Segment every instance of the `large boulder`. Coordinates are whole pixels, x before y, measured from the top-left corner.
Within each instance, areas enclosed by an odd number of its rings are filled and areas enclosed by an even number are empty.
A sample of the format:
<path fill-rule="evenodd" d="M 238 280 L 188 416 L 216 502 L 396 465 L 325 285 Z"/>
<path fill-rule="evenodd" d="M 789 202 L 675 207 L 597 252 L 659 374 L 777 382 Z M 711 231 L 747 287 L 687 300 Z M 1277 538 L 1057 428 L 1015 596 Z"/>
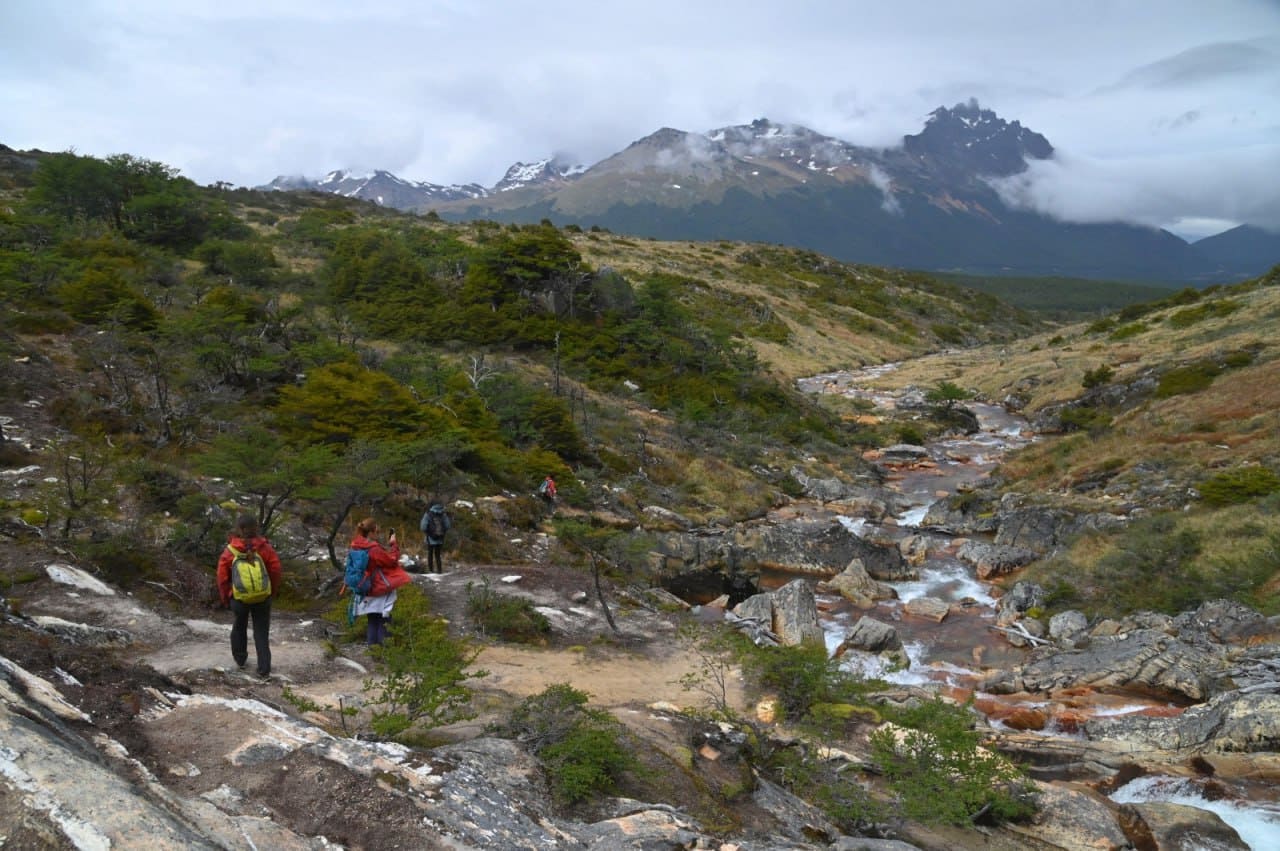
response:
<path fill-rule="evenodd" d="M 1087 641 L 1088 619 L 1082 612 L 1075 610 L 1067 610 L 1054 615 L 1050 618 L 1048 626 L 1048 636 L 1061 646 L 1068 647 L 1083 645 Z"/>
<path fill-rule="evenodd" d="M 1150 848 L 1162 851 L 1201 851 L 1206 848 L 1215 851 L 1248 851 L 1252 848 L 1236 831 L 1214 812 L 1198 807 L 1166 802 L 1145 802 L 1121 805 L 1119 812 L 1119 823 L 1136 848 Z"/>
<path fill-rule="evenodd" d="M 1095 639 L 1086 650 L 1048 653 L 1011 672 L 1001 672 L 985 681 L 983 689 L 996 693 L 1012 693 L 1017 691 L 1046 692 L 1085 685 L 1103 691 L 1127 692 L 1182 701 L 1203 701 L 1221 688 L 1227 661 L 1222 653 L 1188 644 L 1163 633 L 1151 630 L 1138 630 L 1108 638 Z"/>
<path fill-rule="evenodd" d="M 1274 621 L 1254 610 L 1235 601 L 1221 599 L 1206 602 L 1194 611 L 1181 614 L 1174 618 L 1171 626 L 1178 638 L 1187 642 L 1209 641 L 1225 644 L 1245 645 L 1266 642 L 1275 643 L 1280 637 L 1280 622 Z"/>
<path fill-rule="evenodd" d="M 889 651 L 899 651 L 903 649 L 903 644 L 894 627 L 872 618 L 864 616 L 850 629 L 834 655 L 840 656 L 848 650 L 859 650 L 874 653 Z"/>
<path fill-rule="evenodd" d="M 946 601 L 931 597 L 918 597 L 910 600 L 904 605 L 904 611 L 908 614 L 928 619 L 940 623 L 946 618 L 950 611 L 950 604 Z"/>
<path fill-rule="evenodd" d="M 995 544 L 1030 551 L 1038 555 L 1044 555 L 1063 543 L 1076 528 L 1076 516 L 1065 509 L 1034 506 L 1028 506 L 1006 511 L 1002 509 L 995 539 Z"/>
<path fill-rule="evenodd" d="M 861 559 L 852 559 L 843 572 L 820 584 L 820 589 L 838 593 L 861 609 L 871 609 L 879 600 L 896 599 L 898 593 L 890 585 L 873 579 L 868 573 Z"/>
<path fill-rule="evenodd" d="M 958 548 L 957 557 L 962 561 L 974 566 L 978 578 L 987 580 L 1005 575 L 1012 572 L 1036 559 L 1036 553 L 1025 547 L 997 545 L 969 539 Z"/>
<path fill-rule="evenodd" d="M 1020 619 L 1031 609 L 1043 607 L 1047 596 L 1043 588 L 1034 583 L 1022 581 L 1016 583 L 1010 591 L 999 598 L 996 608 L 997 625 L 1006 626 Z"/>
<path fill-rule="evenodd" d="M 811 642 L 824 643 L 824 634 L 819 622 L 816 603 L 811 585 L 803 579 L 797 579 L 773 592 L 773 630 L 785 646 L 792 646 Z"/>
<path fill-rule="evenodd" d="M 1132 847 L 1117 821 L 1114 804 L 1093 790 L 1078 784 L 1036 783 L 1038 810 L 1029 823 L 1006 824 L 1003 828 L 1028 838 L 1028 843 L 1045 843 L 1048 847 L 1066 849 L 1096 849 L 1100 851 L 1116 851 Z"/>
<path fill-rule="evenodd" d="M 771 637 L 786 646 L 793 646 L 808 642 L 824 642 L 824 634 L 819 622 L 817 608 L 812 588 L 805 579 L 796 579 L 776 591 L 754 595 L 733 608 L 732 614 L 738 618 L 751 620 L 767 630 Z"/>

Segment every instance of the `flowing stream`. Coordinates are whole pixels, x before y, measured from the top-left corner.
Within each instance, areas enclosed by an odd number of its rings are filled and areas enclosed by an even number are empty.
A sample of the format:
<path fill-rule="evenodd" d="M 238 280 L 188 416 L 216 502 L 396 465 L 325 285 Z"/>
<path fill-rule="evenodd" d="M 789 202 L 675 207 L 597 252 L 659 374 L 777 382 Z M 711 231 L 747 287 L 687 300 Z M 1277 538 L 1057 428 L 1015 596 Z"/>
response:
<path fill-rule="evenodd" d="M 1049 719 L 1040 734 L 1078 737 L 1078 726 L 1091 715 L 1172 714 L 1182 711 L 1173 705 L 1097 693 L 1073 698 L 1069 709 L 1048 702 L 985 694 L 977 690 L 982 668 L 1015 666 L 1028 652 L 1012 647 L 993 629 L 996 598 L 990 585 L 977 579 L 973 568 L 955 557 L 957 542 L 941 532 L 920 528 L 930 505 L 987 476 L 1009 452 L 1034 440 L 1026 421 L 998 406 L 970 403 L 965 405 L 978 416 L 979 433 L 928 444 L 928 462 L 895 468 L 885 484 L 905 497 L 907 508 L 882 524 L 855 517 L 841 520 L 854 534 L 890 542 L 923 533 L 930 543 L 916 580 L 891 583 L 899 596 L 869 612 L 855 610 L 840 597 L 818 594 L 828 649 L 838 648 L 851 626 L 865 614 L 895 626 L 911 662 L 905 669 L 891 670 L 878 655 L 856 652 L 846 655 L 845 664 L 865 675 L 904 685 L 932 684 L 958 700 L 974 695 L 976 705 L 998 729 L 1015 709 L 1039 710 Z M 1194 779 L 1152 776 L 1130 782 L 1111 795 L 1115 801 L 1168 801 L 1213 810 L 1255 849 L 1280 848 L 1280 801 L 1275 790 L 1235 789 L 1229 798 L 1206 791 Z M 890 364 L 855 371 L 824 374 L 799 382 L 803 391 L 833 393 L 870 402 L 882 411 L 899 406 L 900 395 L 866 388 L 864 383 L 896 367 Z M 903 607 L 911 599 L 928 596 L 952 603 L 950 614 L 940 623 L 904 614 Z"/>

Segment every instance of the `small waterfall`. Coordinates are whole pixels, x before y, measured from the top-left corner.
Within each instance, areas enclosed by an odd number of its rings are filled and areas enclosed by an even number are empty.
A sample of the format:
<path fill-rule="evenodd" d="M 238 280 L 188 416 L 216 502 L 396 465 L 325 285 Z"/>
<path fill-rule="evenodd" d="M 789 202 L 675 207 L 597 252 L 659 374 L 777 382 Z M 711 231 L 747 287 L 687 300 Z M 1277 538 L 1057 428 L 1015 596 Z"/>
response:
<path fill-rule="evenodd" d="M 996 600 L 990 593 L 989 586 L 975 578 L 971 569 L 961 563 L 952 561 L 937 561 L 921 570 L 918 579 L 889 583 L 897 592 L 899 600 L 904 603 L 920 597 L 933 597 L 953 602 L 970 599 L 985 607 L 995 608 Z"/>
<path fill-rule="evenodd" d="M 1280 846 L 1280 807 L 1275 804 L 1222 799 L 1214 800 L 1207 798 L 1195 780 L 1165 776 L 1151 776 L 1135 779 L 1109 796 L 1118 803 L 1165 802 L 1187 805 L 1214 812 L 1233 828 L 1254 851 L 1269 851 Z"/>

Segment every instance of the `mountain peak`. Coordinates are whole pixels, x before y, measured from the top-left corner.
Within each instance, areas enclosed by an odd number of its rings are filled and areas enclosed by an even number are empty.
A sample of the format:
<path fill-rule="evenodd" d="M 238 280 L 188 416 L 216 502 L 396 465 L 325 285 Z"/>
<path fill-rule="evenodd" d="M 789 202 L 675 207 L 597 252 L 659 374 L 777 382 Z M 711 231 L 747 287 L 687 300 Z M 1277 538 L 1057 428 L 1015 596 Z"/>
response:
<path fill-rule="evenodd" d="M 992 110 L 982 108 L 975 98 L 950 108 L 943 106 L 934 110 L 921 133 L 904 137 L 904 149 L 911 154 L 930 157 L 942 163 L 981 174 L 1007 176 L 1025 170 L 1027 158 L 1046 159 L 1052 156 L 1054 149 L 1044 136 L 1022 126 L 1019 121 L 1007 122 Z"/>
<path fill-rule="evenodd" d="M 494 187 L 493 192 L 504 192 L 533 185 L 562 183 L 584 172 L 587 168 L 580 164 L 572 163 L 559 155 L 555 155 L 532 163 L 518 162 L 509 167 L 504 176 Z"/>

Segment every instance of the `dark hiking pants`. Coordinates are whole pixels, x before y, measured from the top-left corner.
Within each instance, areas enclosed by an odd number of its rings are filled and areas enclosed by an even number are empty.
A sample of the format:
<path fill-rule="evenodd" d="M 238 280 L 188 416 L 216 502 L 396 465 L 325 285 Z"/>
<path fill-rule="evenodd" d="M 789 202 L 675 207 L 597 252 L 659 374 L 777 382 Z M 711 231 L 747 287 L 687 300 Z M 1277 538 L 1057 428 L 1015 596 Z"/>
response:
<path fill-rule="evenodd" d="M 271 669 L 271 652 L 269 644 L 270 613 L 271 608 L 269 599 L 259 603 L 247 604 L 233 598 L 230 605 L 234 617 L 231 634 L 231 652 L 237 665 L 243 667 L 247 660 L 247 629 L 250 618 L 252 619 L 254 642 L 256 653 L 257 670 L 260 676 L 269 676 Z"/>

